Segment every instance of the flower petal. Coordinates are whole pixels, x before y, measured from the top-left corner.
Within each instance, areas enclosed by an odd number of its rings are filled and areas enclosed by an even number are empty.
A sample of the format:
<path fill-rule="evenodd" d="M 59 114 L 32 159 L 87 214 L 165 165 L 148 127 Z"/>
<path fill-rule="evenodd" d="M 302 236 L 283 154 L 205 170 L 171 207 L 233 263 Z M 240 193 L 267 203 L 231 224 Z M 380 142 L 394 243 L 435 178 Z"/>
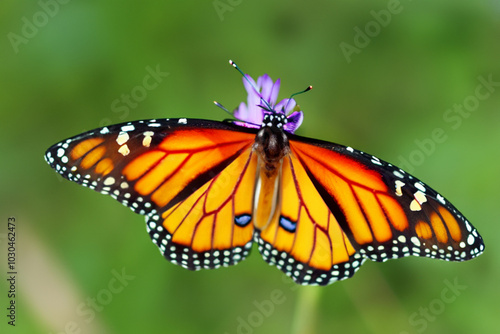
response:
<path fill-rule="evenodd" d="M 261 94 L 262 98 L 266 101 L 272 106 L 274 104 L 271 102 L 271 98 L 274 86 L 272 79 L 266 74 L 260 77 L 259 76 L 258 84 L 260 84 L 259 88 L 261 88 Z"/>
<path fill-rule="evenodd" d="M 292 113 L 287 116 L 288 123 L 284 125 L 284 130 L 288 132 L 293 133 L 301 124 L 303 119 L 303 115 L 302 111 L 293 111 L 296 106 L 295 99 L 285 99 L 276 104 L 281 82 L 279 78 L 274 83 L 270 76 L 266 74 L 258 78 L 257 82 L 252 78 L 247 73 L 243 79 L 243 83 L 247 92 L 247 104 L 242 102 L 237 109 L 234 110 L 233 115 L 242 122 L 235 121 L 235 123 L 242 126 L 253 128 L 258 128 L 261 126 L 265 113 L 271 114 L 275 113 L 284 114 Z"/>
<path fill-rule="evenodd" d="M 248 116 L 248 111 L 247 107 L 244 102 L 241 102 L 238 108 L 233 111 L 233 114 L 236 119 L 242 120 L 246 120 Z"/>
<path fill-rule="evenodd" d="M 295 111 L 287 117 L 288 122 L 284 125 L 284 129 L 290 133 L 294 133 L 298 127 L 302 124 L 303 118 L 303 112 L 301 111 Z"/>
<path fill-rule="evenodd" d="M 281 100 L 275 107 L 275 110 L 278 111 L 283 112 L 286 114 L 287 114 L 292 111 L 295 107 L 296 105 L 296 101 L 293 99 L 283 99 L 285 100 Z"/>
<path fill-rule="evenodd" d="M 254 80 L 250 75 L 246 74 L 245 73 L 245 77 L 242 78 L 244 86 L 247 92 L 247 94 L 252 95 L 258 95 L 259 92 L 256 92 L 254 88 L 255 87 L 257 87 L 257 85 Z"/>
<path fill-rule="evenodd" d="M 267 101 L 273 106 L 275 105 L 277 100 L 280 87 L 280 79 L 278 78 L 272 87 L 272 89 L 270 93 L 269 98 Z"/>

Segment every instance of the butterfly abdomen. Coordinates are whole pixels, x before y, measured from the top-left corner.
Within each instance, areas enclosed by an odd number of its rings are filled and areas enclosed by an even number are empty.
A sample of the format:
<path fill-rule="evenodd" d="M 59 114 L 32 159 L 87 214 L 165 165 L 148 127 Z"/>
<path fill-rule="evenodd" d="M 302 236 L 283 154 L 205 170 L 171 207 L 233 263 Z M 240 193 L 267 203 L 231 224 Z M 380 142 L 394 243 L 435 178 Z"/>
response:
<path fill-rule="evenodd" d="M 257 152 L 258 160 L 254 196 L 253 214 L 254 220 L 254 226 L 259 230 L 265 229 L 277 216 L 280 209 L 282 194 L 281 177 L 283 160 L 290 152 L 288 140 L 283 130 L 273 125 L 269 126 L 263 126 L 259 131 L 257 135 L 252 149 Z"/>

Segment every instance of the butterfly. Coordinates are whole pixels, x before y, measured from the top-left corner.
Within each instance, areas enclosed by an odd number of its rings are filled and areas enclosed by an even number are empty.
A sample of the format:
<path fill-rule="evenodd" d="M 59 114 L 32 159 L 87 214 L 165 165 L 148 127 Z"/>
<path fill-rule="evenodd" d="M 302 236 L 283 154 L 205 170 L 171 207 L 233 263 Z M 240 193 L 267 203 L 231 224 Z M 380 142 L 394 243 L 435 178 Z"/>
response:
<path fill-rule="evenodd" d="M 67 179 L 110 196 L 146 218 L 146 226 L 152 240 L 170 262 L 192 270 L 209 269 L 233 265 L 246 258 L 255 242 L 265 261 L 277 267 L 299 284 L 310 285 L 324 285 L 351 277 L 367 259 L 380 262 L 412 255 L 452 261 L 462 261 L 474 258 L 484 252 L 484 243 L 478 232 L 452 204 L 436 191 L 401 169 L 374 156 L 350 147 L 295 135 L 295 130 L 302 124 L 303 116 L 292 97 L 276 103 L 281 80 L 274 81 L 266 74 L 256 82 L 231 62 L 243 75 L 243 82 L 248 93 L 247 104 L 243 103 L 234 111 L 235 121 L 217 121 L 181 118 L 134 121 L 95 129 L 59 142 L 48 149 L 44 157 L 51 167 Z"/>

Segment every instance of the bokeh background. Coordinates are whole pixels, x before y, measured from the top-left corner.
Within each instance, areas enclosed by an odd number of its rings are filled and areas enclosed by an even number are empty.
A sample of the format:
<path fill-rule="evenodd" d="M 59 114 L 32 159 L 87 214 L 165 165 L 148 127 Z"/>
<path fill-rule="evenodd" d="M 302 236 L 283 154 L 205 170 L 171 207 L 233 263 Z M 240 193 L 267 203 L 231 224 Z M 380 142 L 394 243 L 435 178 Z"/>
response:
<path fill-rule="evenodd" d="M 221 0 L 201 2 L 74 1 L 52 0 L 25 2 L 7 0 L 0 3 L 0 147 L 2 155 L 0 179 L 0 252 L 2 276 L 6 275 L 7 218 L 17 218 L 17 319 L 15 329 L 7 325 L 7 279 L 0 279 L 1 332 L 24 333 L 357 333 L 497 333 L 500 295 L 499 205 L 500 77 L 500 7 L 497 1 L 324 1 L 318 2 Z M 61 179 L 43 161 L 43 152 L 56 141 L 104 125 L 139 119 L 182 117 L 222 120 L 228 116 L 212 104 L 213 99 L 232 109 L 247 98 L 239 74 L 226 63 L 233 58 L 245 71 L 255 77 L 265 73 L 282 80 L 281 99 L 312 84 L 315 89 L 296 98 L 306 115 L 298 134 L 349 145 L 406 168 L 452 201 L 481 232 L 487 247 L 485 254 L 470 262 L 450 263 L 413 257 L 381 264 L 368 261 L 352 279 L 324 287 L 298 287 L 263 261 L 257 250 L 238 266 L 211 271 L 191 272 L 166 262 L 145 232 L 144 219 L 107 197 Z M 150 70 L 160 70 L 158 85 L 127 107 L 121 97 L 139 89 Z M 478 77 L 494 83 L 486 88 Z M 465 103 L 462 114 L 452 110 Z M 442 131 L 438 139 L 432 137 L 435 131 Z M 478 88 L 483 97 L 475 98 Z"/>

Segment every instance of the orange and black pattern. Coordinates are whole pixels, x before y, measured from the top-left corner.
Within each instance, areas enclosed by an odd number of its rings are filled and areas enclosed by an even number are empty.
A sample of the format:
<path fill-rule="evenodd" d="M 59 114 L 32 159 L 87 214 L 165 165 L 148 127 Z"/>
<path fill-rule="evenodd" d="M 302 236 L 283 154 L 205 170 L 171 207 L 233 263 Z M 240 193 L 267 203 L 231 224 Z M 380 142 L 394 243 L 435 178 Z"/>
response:
<path fill-rule="evenodd" d="M 93 130 L 58 143 L 47 150 L 45 160 L 63 177 L 112 197 L 146 218 L 147 229 L 153 241 L 168 260 L 191 270 L 208 269 L 236 264 L 247 256 L 254 241 L 267 262 L 276 266 L 300 284 L 323 285 L 351 277 L 366 259 L 381 261 L 413 255 L 455 261 L 473 259 L 484 251 L 482 237 L 457 209 L 442 196 L 419 180 L 400 169 L 371 155 L 344 146 L 283 133 L 288 140 L 274 188 L 276 194 L 269 223 L 261 226 L 255 224 L 256 200 L 266 188 L 261 188 L 259 172 L 263 167 L 256 139 L 260 129 L 246 128 L 231 123 L 182 118 L 130 122 Z"/>
<path fill-rule="evenodd" d="M 284 197 L 280 219 L 260 234 L 259 248 L 266 261 L 276 265 L 301 284 L 328 284 L 337 280 L 351 277 L 366 259 L 380 262 L 412 255 L 454 261 L 462 261 L 472 259 L 483 252 L 484 245 L 481 237 L 476 230 L 455 207 L 439 194 L 419 180 L 400 169 L 369 154 L 340 145 L 289 135 L 291 153 L 284 165 Z"/>

